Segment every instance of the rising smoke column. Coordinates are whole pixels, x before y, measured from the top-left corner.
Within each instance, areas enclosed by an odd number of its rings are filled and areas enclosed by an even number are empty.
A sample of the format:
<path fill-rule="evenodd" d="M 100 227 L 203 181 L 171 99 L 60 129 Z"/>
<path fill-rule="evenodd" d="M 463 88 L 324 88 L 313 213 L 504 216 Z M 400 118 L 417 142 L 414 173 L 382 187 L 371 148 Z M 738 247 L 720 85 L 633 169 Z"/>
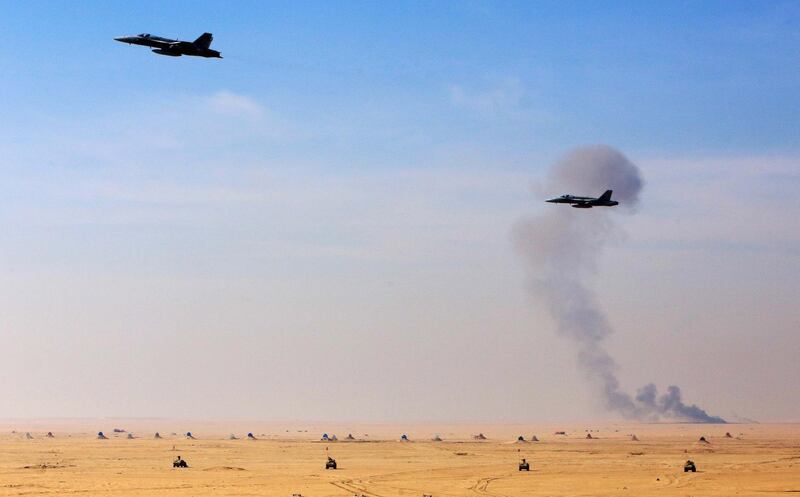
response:
<path fill-rule="evenodd" d="M 542 215 L 524 219 L 513 228 L 513 240 L 518 251 L 527 261 L 530 271 L 532 294 L 543 301 L 556 322 L 558 332 L 573 341 L 577 347 L 578 363 L 586 375 L 599 389 L 607 409 L 617 412 L 625 418 L 650 421 L 662 419 L 711 423 L 725 423 L 722 418 L 711 416 L 695 405 L 687 406 L 682 401 L 680 388 L 670 385 L 666 394 L 659 396 L 655 385 L 649 384 L 639 390 L 635 398 L 621 390 L 616 373 L 618 366 L 603 346 L 603 341 L 613 331 L 593 292 L 585 282 L 596 271 L 598 256 L 608 241 L 619 233 L 612 219 L 612 210 L 634 212 L 638 204 L 643 182 L 638 168 L 621 153 L 611 147 L 601 145 L 578 148 L 551 168 L 544 190 L 553 193 L 569 192 L 578 195 L 599 195 L 607 189 L 614 189 L 613 198 L 621 202 L 617 208 L 572 209 L 564 205 L 549 206 Z"/>

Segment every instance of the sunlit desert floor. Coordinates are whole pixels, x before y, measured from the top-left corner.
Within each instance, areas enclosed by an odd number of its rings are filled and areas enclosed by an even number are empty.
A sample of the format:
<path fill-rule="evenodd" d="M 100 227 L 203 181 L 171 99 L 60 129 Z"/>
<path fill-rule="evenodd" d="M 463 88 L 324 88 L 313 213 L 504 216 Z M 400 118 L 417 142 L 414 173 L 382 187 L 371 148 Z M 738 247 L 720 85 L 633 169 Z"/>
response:
<path fill-rule="evenodd" d="M 762 495 L 800 493 L 800 425 L 772 424 L 695 425 L 691 424 L 623 424 L 456 426 L 325 425 L 320 423 L 304 425 L 198 423 L 106 420 L 95 422 L 0 422 L 0 495 L 96 495 L 199 496 L 203 495 L 336 496 L 532 496 Z M 190 463 L 189 469 L 173 469 L 172 461 L 178 454 Z M 338 461 L 338 470 L 325 470 L 326 451 Z M 532 464 L 530 472 L 518 472 L 518 461 L 524 457 Z M 697 473 L 684 473 L 683 465 L 690 458 L 697 464 Z M 518 435 L 539 437 L 539 442 L 515 443 Z M 318 441 L 324 432 L 338 435 L 338 442 Z M 113 427 L 123 427 L 139 438 L 112 433 Z M 481 431 L 489 439 L 477 442 L 471 437 Z M 96 440 L 96 431 L 102 429 L 110 439 Z M 409 442 L 399 442 L 401 433 L 408 433 Z M 259 440 L 243 439 L 250 430 Z M 181 435 L 191 429 L 196 441 Z M 351 432 L 357 441 L 342 440 Z M 232 431 L 241 439 L 227 440 Z M 153 439 L 155 430 L 166 438 Z M 444 441 L 430 441 L 437 433 Z M 704 435 L 710 443 L 697 442 Z M 568 435 L 554 435 L 563 429 Z M 55 438 L 44 437 L 51 430 Z"/>

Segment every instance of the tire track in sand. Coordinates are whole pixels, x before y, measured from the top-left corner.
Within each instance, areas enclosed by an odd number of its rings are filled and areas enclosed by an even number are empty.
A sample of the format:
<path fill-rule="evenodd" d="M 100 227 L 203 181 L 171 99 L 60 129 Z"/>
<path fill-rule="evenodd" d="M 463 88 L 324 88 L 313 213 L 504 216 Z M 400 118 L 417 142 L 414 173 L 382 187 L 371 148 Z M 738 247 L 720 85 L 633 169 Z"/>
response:
<path fill-rule="evenodd" d="M 470 489 L 470 490 L 479 495 L 493 497 L 508 497 L 503 494 L 493 493 L 488 491 L 488 488 L 491 483 L 505 477 L 500 476 L 496 477 L 487 477 L 479 479 Z"/>

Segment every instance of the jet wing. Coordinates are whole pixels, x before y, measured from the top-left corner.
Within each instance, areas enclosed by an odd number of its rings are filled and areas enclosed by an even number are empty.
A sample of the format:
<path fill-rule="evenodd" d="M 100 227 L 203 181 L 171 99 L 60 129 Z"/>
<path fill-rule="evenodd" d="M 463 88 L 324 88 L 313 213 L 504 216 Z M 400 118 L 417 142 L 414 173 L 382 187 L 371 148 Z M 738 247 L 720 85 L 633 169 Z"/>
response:
<path fill-rule="evenodd" d="M 196 47 L 192 42 L 184 41 L 177 41 L 169 44 L 169 47 L 173 49 L 178 48 L 189 50 L 196 49 Z"/>
<path fill-rule="evenodd" d="M 168 48 L 173 44 L 168 40 L 160 39 L 155 36 L 135 36 L 128 38 L 117 38 L 118 41 L 124 41 L 128 43 L 133 43 L 137 45 L 143 45 L 147 47 L 158 48 Z"/>

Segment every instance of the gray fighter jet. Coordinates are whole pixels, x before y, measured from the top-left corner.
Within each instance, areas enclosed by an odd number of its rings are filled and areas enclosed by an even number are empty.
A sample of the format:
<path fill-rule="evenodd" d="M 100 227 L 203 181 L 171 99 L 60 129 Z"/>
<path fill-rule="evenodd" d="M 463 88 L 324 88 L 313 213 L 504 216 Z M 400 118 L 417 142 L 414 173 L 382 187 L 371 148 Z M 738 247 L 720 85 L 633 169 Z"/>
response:
<path fill-rule="evenodd" d="M 113 38 L 117 41 L 127 43 L 152 47 L 155 54 L 177 57 L 182 55 L 193 56 L 197 56 L 209 58 L 222 58 L 220 52 L 209 48 L 213 38 L 212 33 L 204 33 L 193 42 L 169 39 L 145 33 L 139 35 Z"/>
<path fill-rule="evenodd" d="M 597 206 L 603 206 L 610 207 L 618 205 L 618 202 L 611 200 L 612 190 L 607 190 L 599 198 L 589 197 L 585 197 L 575 196 L 567 194 L 562 196 L 546 200 L 546 202 L 553 203 L 560 203 L 571 204 L 572 207 L 577 208 L 591 208 Z"/>

